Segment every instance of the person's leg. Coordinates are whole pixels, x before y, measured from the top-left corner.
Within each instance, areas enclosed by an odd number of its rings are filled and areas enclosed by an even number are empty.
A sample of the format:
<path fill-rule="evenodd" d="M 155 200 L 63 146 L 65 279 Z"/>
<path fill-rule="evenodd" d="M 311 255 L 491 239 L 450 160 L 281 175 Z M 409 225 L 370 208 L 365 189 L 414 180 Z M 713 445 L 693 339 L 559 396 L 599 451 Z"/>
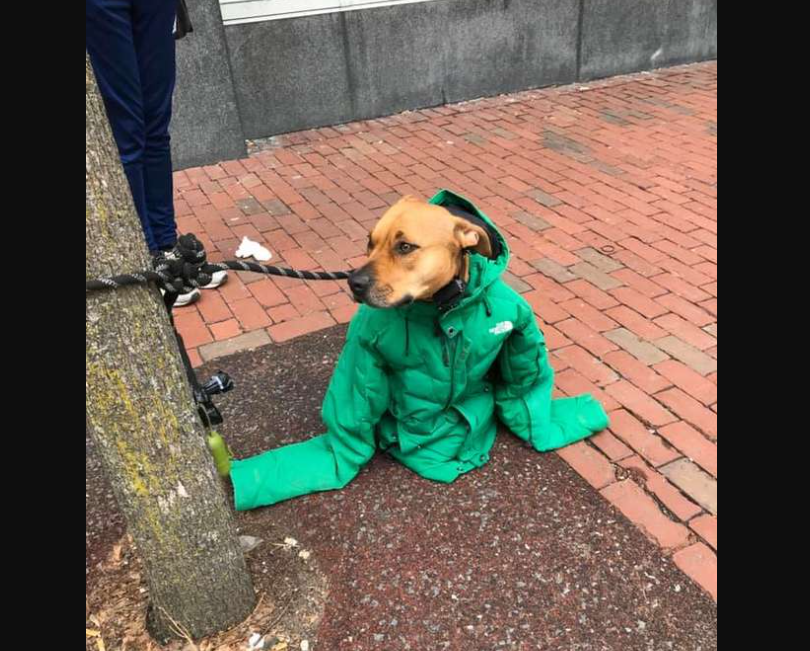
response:
<path fill-rule="evenodd" d="M 147 216 L 158 247 L 165 250 L 174 246 L 177 239 L 177 231 L 173 200 L 173 175 L 169 129 L 172 113 L 172 100 L 176 77 L 174 28 L 177 12 L 177 0 L 132 0 L 135 48 L 140 74 L 143 96 L 145 131 L 144 174 Z"/>
<path fill-rule="evenodd" d="M 146 136 L 143 108 L 140 71 L 135 49 L 132 21 L 132 0 L 86 0 L 86 48 L 90 57 L 127 178 L 132 192 L 134 203 L 142 224 L 144 235 L 151 252 L 158 249 L 148 217 L 144 163 Z"/>

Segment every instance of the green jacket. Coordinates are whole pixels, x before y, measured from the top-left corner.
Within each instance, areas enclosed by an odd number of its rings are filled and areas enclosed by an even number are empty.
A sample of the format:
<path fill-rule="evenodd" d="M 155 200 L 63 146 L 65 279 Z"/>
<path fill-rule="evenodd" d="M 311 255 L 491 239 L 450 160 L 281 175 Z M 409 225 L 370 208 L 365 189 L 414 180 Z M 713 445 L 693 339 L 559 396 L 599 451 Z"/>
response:
<path fill-rule="evenodd" d="M 461 305 L 441 316 L 434 305 L 423 301 L 401 309 L 380 310 L 362 306 L 351 324 L 344 349 L 324 401 L 323 416 L 328 433 L 302 443 L 276 449 L 252 458 L 234 462 L 231 476 L 238 510 L 247 510 L 318 491 L 339 489 L 351 482 L 379 448 L 425 478 L 448 483 L 486 463 L 495 440 L 498 420 L 540 452 L 560 448 L 608 427 L 609 422 L 603 407 L 590 396 L 552 400 L 554 373 L 550 365 L 543 336 L 530 306 L 501 279 L 510 257 L 505 240 L 500 234 L 502 254 L 493 260 L 472 254 L 469 286 Z M 474 205 L 447 190 L 432 199 L 433 204 L 462 206 L 492 224 Z"/>

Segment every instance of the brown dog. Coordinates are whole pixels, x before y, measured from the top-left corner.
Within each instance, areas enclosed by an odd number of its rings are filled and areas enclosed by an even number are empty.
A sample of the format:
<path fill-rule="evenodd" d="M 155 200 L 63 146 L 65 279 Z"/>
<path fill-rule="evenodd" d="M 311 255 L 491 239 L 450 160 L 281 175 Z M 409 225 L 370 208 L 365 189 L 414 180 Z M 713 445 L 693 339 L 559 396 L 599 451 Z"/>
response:
<path fill-rule="evenodd" d="M 402 199 L 388 210 L 374 229 L 369 239 L 369 262 L 351 276 L 349 283 L 357 301 L 378 308 L 400 307 L 416 301 L 427 301 L 456 277 L 465 277 L 467 273 L 465 251 L 475 251 L 487 257 L 491 256 L 492 244 L 485 229 L 451 213 L 448 209 L 409 196 Z"/>

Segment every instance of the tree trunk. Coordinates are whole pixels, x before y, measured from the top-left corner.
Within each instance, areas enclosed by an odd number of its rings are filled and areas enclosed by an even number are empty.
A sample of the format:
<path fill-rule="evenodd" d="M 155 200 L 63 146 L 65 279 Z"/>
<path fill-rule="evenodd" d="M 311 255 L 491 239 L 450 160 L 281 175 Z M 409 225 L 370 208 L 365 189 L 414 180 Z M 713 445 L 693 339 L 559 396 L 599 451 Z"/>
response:
<path fill-rule="evenodd" d="M 168 316 L 157 288 L 135 287 L 86 295 L 86 406 L 87 422 L 144 565 L 151 603 L 149 627 L 157 639 L 167 639 L 174 631 L 173 620 L 198 639 L 246 619 L 255 604 L 255 596 L 225 494 L 209 454 Z M 149 255 L 92 70 L 86 55 L 86 279 L 149 268 Z"/>

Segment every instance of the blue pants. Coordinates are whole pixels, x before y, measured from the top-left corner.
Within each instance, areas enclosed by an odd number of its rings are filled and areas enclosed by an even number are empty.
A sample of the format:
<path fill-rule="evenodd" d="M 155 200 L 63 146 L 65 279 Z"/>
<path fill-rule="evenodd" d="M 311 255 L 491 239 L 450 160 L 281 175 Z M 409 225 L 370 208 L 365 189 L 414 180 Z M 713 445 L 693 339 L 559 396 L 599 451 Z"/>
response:
<path fill-rule="evenodd" d="M 175 244 L 177 236 L 173 202 L 173 184 L 169 129 L 176 74 L 174 28 L 178 0 L 86 0 L 86 48 L 91 60 L 144 232 L 150 251 L 169 248 Z"/>

